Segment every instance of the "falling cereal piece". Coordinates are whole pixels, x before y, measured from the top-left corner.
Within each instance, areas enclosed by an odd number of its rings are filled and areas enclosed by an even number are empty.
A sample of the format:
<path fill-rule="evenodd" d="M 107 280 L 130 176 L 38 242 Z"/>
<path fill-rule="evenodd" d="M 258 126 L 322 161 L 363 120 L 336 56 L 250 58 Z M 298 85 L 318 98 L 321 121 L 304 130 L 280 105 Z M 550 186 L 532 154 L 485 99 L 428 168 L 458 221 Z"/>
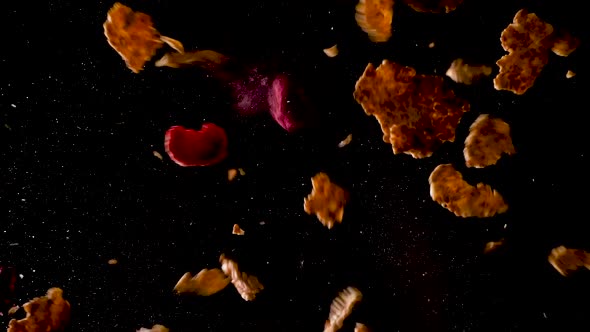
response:
<path fill-rule="evenodd" d="M 354 332 L 370 332 L 370 331 L 366 325 L 357 322 L 355 326 L 355 328 Z"/>
<path fill-rule="evenodd" d="M 135 73 L 139 73 L 143 68 L 145 63 L 151 60 L 155 53 L 160 48 L 166 43 L 173 46 L 173 48 L 182 50 L 182 44 L 179 42 L 170 38 L 161 36 L 159 32 L 154 28 L 152 20 L 149 15 L 139 12 L 135 12 L 130 8 L 118 2 L 113 5 L 107 14 L 107 19 L 103 25 L 105 35 L 110 46 L 115 49 L 124 60 L 128 68 Z"/>
<path fill-rule="evenodd" d="M 489 217 L 506 212 L 508 210 L 508 206 L 501 195 L 489 186 L 479 182 L 477 186 L 473 186 L 463 180 L 461 173 L 455 170 L 451 164 L 441 164 L 434 169 L 429 178 L 430 190 L 430 194 L 433 200 L 456 215 L 464 218 L 471 217 L 478 217 L 480 218 Z"/>
<path fill-rule="evenodd" d="M 110 265 L 114 265 L 118 264 L 118 260 L 114 259 L 110 259 L 109 261 L 108 259 L 108 264 Z"/>
<path fill-rule="evenodd" d="M 265 288 L 259 281 L 257 277 L 249 275 L 239 270 L 237 263 L 232 260 L 227 258 L 222 254 L 220 257 L 220 263 L 221 263 L 223 272 L 231 278 L 231 282 L 244 300 L 249 301 L 254 300 L 257 294 Z"/>
<path fill-rule="evenodd" d="M 568 70 L 566 74 L 566 78 L 568 78 L 569 79 L 574 77 L 575 75 L 576 77 L 576 73 L 570 70 Z"/>
<path fill-rule="evenodd" d="M 368 34 L 369 38 L 372 42 L 387 42 L 391 36 L 392 32 L 391 28 L 393 16 L 393 12 L 394 0 L 360 0 L 356 6 L 356 11 L 355 18 L 358 25 L 364 32 Z"/>
<path fill-rule="evenodd" d="M 39 331 L 48 332 L 52 332 L 63 331 L 69 323 L 70 319 L 70 305 L 68 301 L 64 300 L 62 296 L 63 292 L 60 288 L 50 288 L 46 296 L 35 298 L 22 306 L 26 313 L 26 317 L 20 320 L 12 319 L 9 323 L 7 332 L 35 332 Z"/>
<path fill-rule="evenodd" d="M 194 278 L 190 272 L 185 273 L 177 283 L 174 289 L 178 294 L 191 293 L 201 296 L 209 296 L 222 290 L 229 284 L 230 280 L 221 270 L 216 268 L 217 269 L 202 269 Z"/>
<path fill-rule="evenodd" d="M 504 239 L 500 239 L 499 241 L 491 241 L 486 243 L 484 250 L 484 254 L 488 254 L 493 252 L 497 250 L 504 245 Z"/>
<path fill-rule="evenodd" d="M 404 2 L 416 12 L 427 13 L 449 13 L 455 10 L 464 0 L 404 0 Z"/>
<path fill-rule="evenodd" d="M 338 55 L 339 51 L 336 44 L 331 47 L 327 48 L 323 50 L 325 54 L 329 57 L 334 57 Z"/>
<path fill-rule="evenodd" d="M 513 145 L 510 133 L 510 126 L 505 122 L 498 118 L 492 118 L 487 114 L 481 114 L 470 127 L 468 136 L 465 141 L 464 155 L 467 167 L 481 168 L 495 164 L 501 157 L 503 153 L 510 155 L 517 153 Z"/>
<path fill-rule="evenodd" d="M 246 175 L 245 171 L 241 168 L 238 168 L 238 173 L 239 171 L 240 176 L 244 176 Z"/>
<path fill-rule="evenodd" d="M 154 150 L 153 153 L 153 155 L 157 158 L 161 160 L 163 160 L 163 157 L 158 151 Z"/>
<path fill-rule="evenodd" d="M 232 234 L 237 235 L 244 235 L 245 233 L 245 231 L 241 229 L 239 225 L 237 224 L 235 224 L 233 225 Z"/>
<path fill-rule="evenodd" d="M 566 277 L 577 270 L 581 267 L 586 267 L 584 268 L 590 269 L 590 253 L 580 249 L 569 249 L 564 246 L 560 246 L 553 249 L 550 254 L 548 258 L 551 265 L 562 275 Z"/>
<path fill-rule="evenodd" d="M 169 332 L 169 329 L 162 325 L 156 324 L 150 329 L 146 328 L 142 328 L 136 331 L 139 332 Z"/>
<path fill-rule="evenodd" d="M 435 47 L 435 43 L 433 42 L 432 42 L 427 46 L 430 48 L 434 48 Z"/>
<path fill-rule="evenodd" d="M 362 295 L 360 291 L 353 287 L 348 287 L 340 292 L 336 298 L 332 302 L 330 309 L 329 317 L 325 324 L 324 332 L 335 332 L 342 328 L 345 319 L 351 314 L 355 304 L 362 300 Z"/>
<path fill-rule="evenodd" d="M 160 40 L 168 45 L 175 50 L 180 53 L 184 53 L 184 47 L 180 41 L 173 39 L 169 37 L 164 36 L 160 36 Z"/>
<path fill-rule="evenodd" d="M 501 33 L 501 42 L 503 49 L 509 53 L 496 62 L 500 69 L 499 73 L 494 79 L 494 86 L 496 90 L 507 90 L 521 96 L 532 86 L 549 59 L 549 49 L 559 56 L 567 56 L 577 48 L 580 40 L 563 31 L 555 32 L 553 26 L 545 22 L 533 13 L 528 13 L 525 9 L 521 9 L 514 17 L 513 22 Z"/>
<path fill-rule="evenodd" d="M 338 147 L 341 148 L 346 146 L 351 143 L 352 138 L 352 134 L 349 134 L 345 139 L 340 142 L 339 141 Z"/>
<path fill-rule="evenodd" d="M 239 172 L 235 169 L 229 169 L 228 172 L 228 179 L 229 181 L 233 181 L 236 177 L 238 173 Z"/>
<path fill-rule="evenodd" d="M 349 198 L 349 194 L 342 188 L 331 182 L 327 174 L 321 172 L 312 177 L 312 192 L 304 200 L 304 211 L 309 214 L 315 214 L 320 222 L 329 229 L 333 227 L 335 223 L 341 223 L 343 218 L 344 208 Z"/>
<path fill-rule="evenodd" d="M 220 53 L 210 50 L 196 50 L 198 51 L 193 51 L 181 53 L 168 53 L 154 63 L 156 67 L 162 67 L 181 68 L 193 66 L 197 66 L 204 69 L 213 70 L 220 68 L 229 61 L 228 57 Z"/>
<path fill-rule="evenodd" d="M 471 65 L 464 63 L 463 59 L 460 58 L 453 61 L 446 73 L 446 77 L 447 76 L 457 83 L 461 83 L 463 84 L 470 85 L 485 76 L 489 76 L 492 72 L 492 68 L 484 65 Z"/>
<path fill-rule="evenodd" d="M 470 111 L 470 105 L 464 100 L 455 96 L 454 92 L 446 85 L 442 77 L 427 75 L 417 75 L 413 68 L 400 65 L 385 59 L 377 69 L 369 63 L 363 74 L 356 84 L 354 94 L 355 100 L 360 104 L 367 115 L 375 116 L 381 126 L 384 141 L 392 145 L 394 154 L 404 153 L 416 158 L 423 158 L 431 156 L 436 148 L 445 142 L 453 142 L 455 138 L 455 131 L 464 113 Z"/>

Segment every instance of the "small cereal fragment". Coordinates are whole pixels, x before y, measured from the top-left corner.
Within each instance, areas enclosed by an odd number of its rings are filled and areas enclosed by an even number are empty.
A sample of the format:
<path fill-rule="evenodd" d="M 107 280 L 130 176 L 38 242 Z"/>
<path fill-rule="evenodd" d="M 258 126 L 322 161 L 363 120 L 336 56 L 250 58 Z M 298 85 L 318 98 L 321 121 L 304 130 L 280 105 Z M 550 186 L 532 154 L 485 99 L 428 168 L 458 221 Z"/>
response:
<path fill-rule="evenodd" d="M 508 206 L 501 195 L 489 186 L 482 183 L 473 186 L 463 180 L 460 172 L 456 171 L 451 164 L 441 164 L 434 169 L 429 178 L 430 190 L 430 194 L 433 200 L 456 215 L 464 218 L 471 217 L 491 217 L 497 214 L 503 213 L 508 210 Z"/>
<path fill-rule="evenodd" d="M 161 36 L 160 39 L 160 40 L 168 45 L 175 50 L 180 53 L 184 53 L 184 47 L 180 41 L 165 36 Z"/>
<path fill-rule="evenodd" d="M 470 85 L 485 76 L 489 76 L 492 72 L 492 68 L 484 65 L 471 65 L 464 63 L 463 59 L 460 58 L 453 61 L 446 73 L 446 77 L 447 76 L 457 83 L 461 83 L 463 84 Z"/>
<path fill-rule="evenodd" d="M 393 16 L 393 12 L 394 0 L 360 0 L 356 6 L 356 11 L 355 18 L 358 25 L 364 32 L 368 34 L 369 38 L 372 42 L 386 42 L 392 36 L 391 28 Z"/>
<path fill-rule="evenodd" d="M 566 78 L 568 79 L 573 78 L 576 74 L 576 73 L 570 70 L 568 70 L 566 74 Z"/>
<path fill-rule="evenodd" d="M 495 251 L 499 248 L 504 245 L 504 239 L 500 239 L 499 241 L 493 241 L 487 242 L 484 249 L 484 253 L 487 254 L 491 253 Z"/>
<path fill-rule="evenodd" d="M 169 329 L 162 325 L 156 324 L 150 329 L 146 328 L 142 328 L 136 331 L 139 332 L 169 332 Z"/>
<path fill-rule="evenodd" d="M 228 179 L 229 181 L 233 181 L 236 177 L 238 173 L 239 172 L 235 169 L 229 169 L 228 172 Z"/>
<path fill-rule="evenodd" d="M 325 54 L 329 57 L 334 57 L 338 55 L 339 51 L 337 45 L 333 45 L 332 47 L 326 48 L 323 50 Z"/>
<path fill-rule="evenodd" d="M 241 168 L 238 168 L 238 173 L 239 171 L 240 176 L 244 176 L 246 175 L 245 171 Z"/>
<path fill-rule="evenodd" d="M 584 267 L 590 270 L 590 253 L 580 249 L 569 249 L 564 246 L 560 246 L 553 249 L 550 254 L 548 258 L 551 265 L 562 275 L 567 277 L 572 273 L 576 271 L 580 267 Z"/>
<path fill-rule="evenodd" d="M 362 293 L 357 289 L 353 287 L 348 287 L 340 292 L 336 298 L 332 302 L 330 309 L 329 317 L 325 324 L 324 332 L 335 332 L 342 328 L 344 321 L 351 313 L 356 303 L 360 302 L 362 299 Z"/>
<path fill-rule="evenodd" d="M 163 44 L 160 33 L 154 28 L 152 20 L 149 15 L 139 12 L 135 12 L 130 8 L 118 2 L 113 5 L 107 14 L 107 19 L 103 25 L 105 35 L 109 44 L 119 53 L 126 63 L 127 67 L 135 73 L 139 73 L 143 68 L 144 64 L 151 59 L 156 52 Z"/>
<path fill-rule="evenodd" d="M 352 140 L 352 134 L 349 134 L 345 139 L 340 142 L 339 141 L 338 147 L 341 148 L 347 146 Z"/>
<path fill-rule="evenodd" d="M 370 332 L 370 331 L 366 325 L 357 322 L 355 326 L 355 328 L 354 332 Z"/>
<path fill-rule="evenodd" d="M 244 300 L 249 301 L 254 300 L 257 294 L 265 288 L 259 281 L 257 277 L 249 275 L 239 270 L 237 263 L 232 260 L 227 258 L 222 254 L 220 257 L 220 263 L 221 263 L 223 272 L 231 278 L 231 282 Z"/>
<path fill-rule="evenodd" d="M 46 296 L 35 298 L 22 306 L 26 313 L 26 317 L 20 320 L 12 319 L 9 323 L 7 332 L 51 332 L 64 331 L 70 320 L 70 303 L 62 298 L 63 291 L 59 288 L 50 288 Z"/>
<path fill-rule="evenodd" d="M 224 289 L 229 284 L 230 280 L 220 269 L 214 268 L 216 269 L 202 269 L 194 278 L 191 273 L 188 272 L 183 275 L 174 288 L 174 289 L 178 294 L 187 293 L 193 293 L 202 296 L 210 296 Z"/>
<path fill-rule="evenodd" d="M 435 47 L 435 43 L 434 42 L 430 42 L 432 43 L 429 43 L 428 47 L 430 48 L 434 48 Z"/>
<path fill-rule="evenodd" d="M 194 66 L 209 70 L 214 70 L 219 68 L 226 64 L 229 60 L 229 57 L 217 52 L 210 50 L 196 50 L 198 51 L 193 51 L 181 53 L 168 53 L 154 63 L 156 67 L 163 67 L 180 68 Z"/>
<path fill-rule="evenodd" d="M 403 0 L 407 5 L 417 12 L 430 13 L 449 13 L 455 10 L 464 0 Z"/>
<path fill-rule="evenodd" d="M 116 259 L 110 259 L 109 261 L 108 259 L 108 264 L 110 265 L 114 265 L 118 264 L 118 260 Z"/>
<path fill-rule="evenodd" d="M 344 208 L 349 198 L 349 195 L 347 191 L 335 184 L 331 182 L 327 174 L 321 172 L 312 177 L 312 191 L 304 200 L 304 209 L 307 214 L 315 214 L 321 223 L 329 229 L 333 227 L 335 223 L 341 223 L 343 218 Z"/>
<path fill-rule="evenodd" d="M 239 225 L 237 224 L 235 224 L 233 225 L 232 234 L 237 235 L 244 235 L 245 233 L 245 231 L 241 229 Z"/>
<path fill-rule="evenodd" d="M 12 306 L 8 311 L 7 314 L 9 315 L 13 315 L 17 312 L 20 307 L 21 306 L 16 305 Z"/>
<path fill-rule="evenodd" d="M 455 96 L 454 92 L 446 85 L 442 77 L 427 75 L 417 75 L 413 68 L 400 65 L 385 59 L 376 70 L 370 62 L 356 84 L 354 94 L 354 98 L 363 108 L 366 114 L 375 116 L 381 126 L 384 142 L 392 144 L 394 154 L 404 153 L 416 158 L 423 158 L 431 156 L 434 150 L 444 142 L 453 142 L 455 138 L 455 130 L 465 112 L 469 111 L 470 107 L 468 102 Z"/>
<path fill-rule="evenodd" d="M 550 49 L 558 56 L 566 57 L 570 55 L 574 51 L 578 48 L 581 42 L 580 39 L 573 36 L 568 32 L 564 30 L 561 30 L 554 32 L 553 40 L 553 44 Z"/>
<path fill-rule="evenodd" d="M 154 156 L 159 159 L 163 161 L 163 157 L 158 151 L 154 150 L 153 153 Z"/>
<path fill-rule="evenodd" d="M 507 90 L 521 96 L 532 86 L 549 59 L 549 49 L 561 56 L 567 56 L 579 46 L 579 39 L 575 38 L 566 32 L 560 31 L 556 32 L 551 24 L 546 23 L 533 13 L 528 13 L 525 9 L 521 9 L 514 17 L 513 21 L 501 34 L 501 46 L 509 53 L 496 62 L 500 69 L 499 73 L 494 79 L 494 86 L 496 90 Z"/>
<path fill-rule="evenodd" d="M 468 136 L 465 141 L 464 155 L 467 167 L 481 168 L 495 164 L 501 157 L 503 153 L 511 155 L 516 153 L 510 134 L 510 128 L 508 124 L 499 118 L 492 118 L 487 114 L 481 114 L 470 127 Z"/>

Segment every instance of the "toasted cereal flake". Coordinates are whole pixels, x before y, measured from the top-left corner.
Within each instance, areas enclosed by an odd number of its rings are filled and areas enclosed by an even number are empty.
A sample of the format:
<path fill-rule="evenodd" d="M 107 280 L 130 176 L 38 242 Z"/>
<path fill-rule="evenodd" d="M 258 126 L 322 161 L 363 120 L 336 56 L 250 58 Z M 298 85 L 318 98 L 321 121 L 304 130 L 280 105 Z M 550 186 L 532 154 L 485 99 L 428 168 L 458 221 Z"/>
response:
<path fill-rule="evenodd" d="M 470 85 L 485 76 L 489 76 L 492 72 L 492 68 L 484 65 L 471 65 L 466 63 L 460 58 L 453 61 L 446 73 L 446 76 L 450 77 L 454 82 Z"/>
<path fill-rule="evenodd" d="M 510 126 L 505 122 L 498 118 L 492 118 L 487 114 L 481 114 L 470 127 L 468 136 L 465 141 L 464 155 L 467 167 L 481 168 L 495 164 L 501 157 L 503 153 L 510 155 L 517 153 L 513 145 L 510 133 Z"/>
<path fill-rule="evenodd" d="M 489 186 L 479 182 L 477 186 L 473 186 L 463 180 L 461 173 L 455 170 L 451 164 L 443 164 L 436 167 L 431 174 L 429 178 L 430 190 L 430 194 L 433 200 L 456 215 L 464 218 L 471 217 L 480 217 L 478 218 L 490 217 L 508 211 L 508 206 L 500 194 Z"/>
<path fill-rule="evenodd" d="M 581 267 L 586 267 L 584 268 L 590 269 L 590 253 L 580 249 L 569 249 L 564 246 L 560 246 L 553 249 L 550 254 L 548 259 L 551 265 L 562 275 L 566 277 L 570 275 Z"/>
<path fill-rule="evenodd" d="M 238 173 L 239 172 L 235 169 L 229 169 L 228 172 L 228 179 L 229 181 L 233 181 L 236 177 Z"/>
<path fill-rule="evenodd" d="M 108 264 L 110 265 L 114 265 L 118 264 L 118 260 L 114 259 L 110 259 L 109 261 L 108 259 Z"/>
<path fill-rule="evenodd" d="M 241 229 L 239 225 L 237 224 L 235 224 L 233 225 L 232 234 L 237 235 L 244 235 L 245 233 L 245 231 Z"/>
<path fill-rule="evenodd" d="M 349 198 L 349 195 L 346 190 L 331 182 L 327 174 L 321 172 L 312 177 L 312 191 L 304 200 L 304 211 L 309 214 L 315 214 L 320 222 L 329 229 L 333 227 L 335 223 L 341 223 L 343 218 L 344 208 Z"/>
<path fill-rule="evenodd" d="M 52 288 L 47 291 L 46 296 L 36 298 L 24 304 L 23 307 L 26 313 L 26 317 L 19 320 L 14 319 L 10 320 L 8 327 L 7 332 L 50 332 L 63 331 L 69 323 L 70 319 L 70 303 L 62 298 L 63 291 L 59 288 Z"/>
<path fill-rule="evenodd" d="M 354 332 L 370 332 L 370 331 L 366 325 L 357 322 L 355 326 L 355 328 Z"/>
<path fill-rule="evenodd" d="M 352 140 L 352 134 L 349 134 L 345 139 L 340 142 L 339 141 L 338 147 L 341 148 L 347 146 Z"/>
<path fill-rule="evenodd" d="M 221 263 L 223 272 L 231 278 L 231 282 L 244 300 L 249 301 L 254 300 L 257 294 L 265 288 L 259 281 L 257 277 L 248 275 L 244 272 L 240 271 L 236 262 L 227 258 L 223 253 L 220 257 L 220 263 Z"/>
<path fill-rule="evenodd" d="M 504 245 L 504 239 L 500 239 L 499 241 L 493 241 L 487 242 L 484 249 L 484 253 L 487 254 L 491 253 L 495 251 L 499 248 Z"/>
<path fill-rule="evenodd" d="M 138 332 L 169 332 L 169 329 L 162 325 L 156 324 L 151 329 L 143 328 L 142 328 L 136 331 Z"/>
<path fill-rule="evenodd" d="M 333 45 L 332 47 L 326 48 L 323 50 L 325 54 L 329 57 L 334 57 L 338 55 L 339 51 L 337 45 Z"/>
<path fill-rule="evenodd" d="M 330 309 L 329 317 L 325 324 L 324 332 L 335 332 L 342 328 L 345 319 L 351 314 L 355 304 L 362 300 L 362 294 L 356 287 L 348 287 L 340 292 L 336 298 L 332 302 Z"/>
<path fill-rule="evenodd" d="M 471 109 L 466 101 L 456 97 L 453 91 L 446 85 L 442 77 L 427 75 L 417 75 L 413 68 L 400 65 L 385 59 L 376 70 L 372 64 L 368 64 L 361 78 L 357 81 L 354 93 L 354 98 L 363 108 L 366 114 L 375 116 L 381 126 L 384 142 L 392 144 L 394 154 L 405 153 L 417 158 L 423 158 L 431 156 L 435 149 L 445 142 L 453 142 L 455 138 L 455 131 L 463 114 Z"/>
<path fill-rule="evenodd" d="M 183 275 L 174 288 L 174 289 L 178 294 L 187 293 L 191 293 L 202 296 L 210 296 L 224 289 L 229 284 L 230 280 L 221 270 L 216 268 L 217 269 L 202 269 L 194 278 L 191 273 L 188 272 Z"/>
<path fill-rule="evenodd" d="M 364 32 L 368 34 L 370 40 L 374 42 L 386 42 L 392 36 L 391 28 L 393 16 L 393 12 L 394 0 L 360 0 L 356 6 L 356 11 L 355 18 L 358 25 Z"/>
<path fill-rule="evenodd" d="M 566 74 L 566 78 L 573 78 L 576 74 L 576 73 L 570 70 L 568 70 Z"/>

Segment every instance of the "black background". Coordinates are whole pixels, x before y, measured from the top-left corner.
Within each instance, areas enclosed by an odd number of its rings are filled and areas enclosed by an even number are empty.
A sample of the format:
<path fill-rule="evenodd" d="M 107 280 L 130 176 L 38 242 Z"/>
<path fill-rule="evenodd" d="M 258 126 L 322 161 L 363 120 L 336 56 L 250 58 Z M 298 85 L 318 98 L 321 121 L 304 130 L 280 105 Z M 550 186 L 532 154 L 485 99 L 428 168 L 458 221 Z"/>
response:
<path fill-rule="evenodd" d="M 399 1 L 395 6 L 392 38 L 386 44 L 373 44 L 354 22 L 355 1 L 127 1 L 123 3 L 151 15 L 159 32 L 182 41 L 186 49 L 212 49 L 249 63 L 297 74 L 315 107 L 319 120 L 313 128 L 289 135 L 266 113 L 245 117 L 232 110 L 230 98 L 214 79 L 195 69 L 159 68 L 149 63 L 141 74 L 133 74 L 106 41 L 101 27 L 113 2 L 52 0 L 47 3 L 11 3 L 2 10 L 4 38 L 1 59 L 1 169 L 0 264 L 15 266 L 20 274 L 15 301 L 20 304 L 54 286 L 61 287 L 74 310 L 70 331 L 129 331 L 159 323 L 175 331 L 321 331 L 334 295 L 350 284 L 359 288 L 365 296 L 342 331 L 351 331 L 356 320 L 378 331 L 568 331 L 587 324 L 590 273 L 584 270 L 570 278 L 561 277 L 546 261 L 549 251 L 559 245 L 590 249 L 587 210 L 587 95 L 588 24 L 580 1 L 466 1 L 455 11 L 447 15 L 419 14 Z M 366 116 L 351 94 L 367 63 L 389 59 L 416 68 L 419 73 L 443 75 L 453 59 L 460 57 L 494 67 L 493 75 L 476 85 L 463 86 L 446 79 L 473 107 L 460 122 L 455 143 L 446 143 L 431 158 L 416 160 L 406 155 L 393 155 L 374 118 Z M 520 8 L 526 8 L 558 27 L 566 28 L 582 39 L 582 46 L 567 58 L 552 56 L 534 86 L 523 96 L 493 89 L 492 79 L 499 69 L 493 63 L 504 54 L 498 37 Z M 427 177 L 437 164 L 452 162 L 470 183 L 486 182 L 499 191 L 511 205 L 507 214 L 488 219 L 460 219 L 430 200 Z M 227 130 L 231 155 L 222 163 L 208 168 L 183 168 L 170 161 L 163 150 L 164 133 L 172 124 L 198 128 L 203 121 L 214 122 Z M 244 302 L 231 287 L 211 297 L 175 296 L 171 290 L 184 272 L 216 267 L 221 252 L 233 256 L 244 270 L 258 276 L 266 288 L 253 303 Z M 481 112 L 499 116 L 510 123 L 517 154 L 485 169 L 466 169 L 461 151 L 469 126 Z M 311 190 L 310 177 L 322 170 L 353 195 L 342 224 L 330 231 L 303 211 L 303 199 Z M 506 237 L 506 247 L 496 254 L 483 256 L 484 243 Z M 228 184 L 227 169 L 243 167 L 247 175 Z M 321 50 L 337 43 L 341 54 L 329 59 Z M 232 225 L 238 222 L 247 233 L 242 238 L 231 234 Z M 339 150 L 337 143 L 352 132 L 352 144 Z M 564 73 L 570 68 L 579 75 L 567 81 Z M 165 155 L 163 162 L 153 156 L 153 149 Z M 120 262 L 116 265 L 106 264 L 112 257 Z"/>

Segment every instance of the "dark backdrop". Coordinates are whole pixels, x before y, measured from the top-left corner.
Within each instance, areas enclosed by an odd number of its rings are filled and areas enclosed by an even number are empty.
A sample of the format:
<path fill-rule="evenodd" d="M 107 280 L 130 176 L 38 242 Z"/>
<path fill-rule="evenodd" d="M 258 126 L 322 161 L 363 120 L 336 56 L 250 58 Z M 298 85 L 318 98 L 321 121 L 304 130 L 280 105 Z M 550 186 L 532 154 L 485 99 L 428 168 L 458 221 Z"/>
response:
<path fill-rule="evenodd" d="M 12 2 L 2 10 L 5 40 L 1 57 L 1 173 L 0 264 L 16 267 L 22 276 L 17 285 L 16 303 L 22 303 L 54 286 L 61 287 L 74 310 L 71 331 L 129 331 L 159 323 L 175 331 L 321 331 L 334 295 L 349 284 L 358 287 L 365 296 L 344 329 L 350 331 L 357 320 L 379 331 L 567 331 L 587 324 L 590 273 L 583 271 L 566 280 L 547 263 L 548 252 L 558 244 L 590 250 L 587 210 L 587 95 L 588 24 L 580 1 L 499 1 L 467 0 L 455 12 L 445 15 L 418 14 L 397 1 L 391 41 L 377 46 L 356 26 L 353 1 L 124 1 L 126 5 L 152 15 L 159 32 L 182 41 L 187 49 L 213 49 L 252 64 L 272 64 L 271 68 L 297 73 L 321 120 L 311 129 L 289 135 L 265 113 L 244 118 L 232 110 L 227 92 L 201 71 L 147 67 L 139 76 L 130 72 L 103 36 L 102 25 L 113 2 L 52 0 L 47 3 Z M 392 153 L 373 117 L 366 116 L 351 94 L 367 63 L 389 59 L 416 68 L 419 73 L 442 75 L 457 56 L 494 67 L 493 75 L 474 86 L 461 86 L 447 79 L 458 95 L 471 101 L 472 111 L 464 116 L 457 131 L 457 142 L 444 144 L 431 158 L 420 160 Z M 532 89 L 523 96 L 493 89 L 492 78 L 499 71 L 493 63 L 503 55 L 499 35 L 520 8 L 526 8 L 558 27 L 563 27 L 582 38 L 583 45 L 567 59 L 553 55 Z M 503 194 L 511 206 L 507 214 L 488 219 L 460 219 L 431 201 L 427 177 L 437 164 L 452 162 L 470 183 L 487 182 Z M 222 164 L 206 168 L 183 168 L 170 161 L 163 150 L 164 133 L 172 124 L 198 128 L 203 121 L 214 122 L 228 131 L 230 155 Z M 183 273 L 217 266 L 220 253 L 232 254 L 244 270 L 258 276 L 266 288 L 253 303 L 244 302 L 232 288 L 206 298 L 174 296 L 172 288 Z M 462 150 L 469 126 L 480 113 L 494 114 L 510 123 L 517 153 L 484 170 L 465 169 Z M 353 195 L 342 224 L 330 231 L 303 211 L 303 199 L 311 190 L 310 177 L 323 170 Z M 484 243 L 506 237 L 505 249 L 493 255 L 483 256 Z M 228 184 L 227 168 L 242 167 L 247 174 Z M 338 43 L 341 55 L 328 59 L 321 50 Z M 231 234 L 232 225 L 238 222 L 247 233 L 242 238 Z M 352 144 L 340 150 L 336 144 L 352 132 Z M 579 73 L 573 79 L 564 78 L 568 68 Z M 163 162 L 153 156 L 153 149 L 165 155 Z M 114 257 L 119 265 L 106 264 Z"/>

